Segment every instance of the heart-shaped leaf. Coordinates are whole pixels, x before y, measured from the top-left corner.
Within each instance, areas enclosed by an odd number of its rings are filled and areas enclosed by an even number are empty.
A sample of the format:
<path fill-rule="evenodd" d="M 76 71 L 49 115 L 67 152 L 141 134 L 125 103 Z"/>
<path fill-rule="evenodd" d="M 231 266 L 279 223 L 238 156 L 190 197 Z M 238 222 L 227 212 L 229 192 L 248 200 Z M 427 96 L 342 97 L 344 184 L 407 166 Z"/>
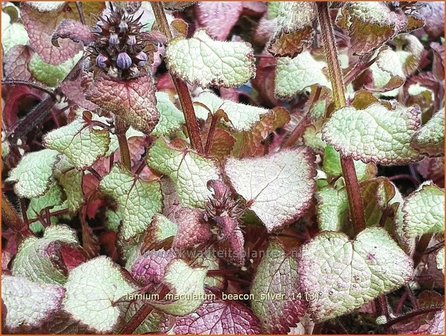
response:
<path fill-rule="evenodd" d="M 122 226 L 120 230 L 123 239 L 127 240 L 144 232 L 151 222 L 154 214 L 160 212 L 162 208 L 162 197 L 159 182 L 155 181 L 151 182 L 146 182 L 139 179 L 119 165 L 115 165 L 107 176 L 103 178 L 100 184 L 100 190 L 115 200 L 118 204 L 118 208 L 117 212 L 122 221 Z"/>
<path fill-rule="evenodd" d="M 26 154 L 15 168 L 10 171 L 9 176 L 5 181 L 12 182 L 16 182 L 14 186 L 15 193 L 20 197 L 33 198 L 43 195 L 48 189 L 52 180 L 53 171 L 56 163 L 59 159 L 59 152 L 49 149 L 45 149 L 39 151 Z"/>
<path fill-rule="evenodd" d="M 118 300 L 133 292 L 137 289 L 135 285 L 129 282 L 125 277 L 122 270 L 108 258 L 104 256 L 100 256 L 85 263 L 72 270 L 65 285 L 66 293 L 63 305 L 64 309 L 68 312 L 76 319 L 94 329 L 100 333 L 110 333 L 117 324 L 122 313 L 116 304 Z"/>
<path fill-rule="evenodd" d="M 67 156 L 69 162 L 77 168 L 81 169 L 85 167 L 90 166 L 99 158 L 105 155 L 108 150 L 110 142 L 109 132 L 105 130 L 96 129 L 81 119 L 77 119 L 67 125 L 59 128 L 49 133 L 44 137 L 43 142 L 46 147 L 57 151 Z"/>
<path fill-rule="evenodd" d="M 178 150 L 168 145 L 163 139 L 158 139 L 150 150 L 147 160 L 148 165 L 152 168 L 168 176 L 174 184 L 181 203 L 184 207 L 199 207 L 204 208 L 204 203 L 211 194 L 207 187 L 207 181 L 212 180 L 219 179 L 218 171 L 214 162 L 188 150 Z"/>
<path fill-rule="evenodd" d="M 60 310 L 65 293 L 64 288 L 58 285 L 40 284 L 31 281 L 21 277 L 2 275 L 2 302 L 4 306 L 2 310 L 6 309 L 6 316 L 3 327 L 7 329 L 7 332 L 20 333 L 28 329 L 37 328 L 50 319 Z"/>
<path fill-rule="evenodd" d="M 388 293 L 401 287 L 411 279 L 413 265 L 412 261 L 398 246 L 383 228 L 369 228 L 362 231 L 352 242 L 344 233 L 330 232 L 323 232 L 302 247 L 298 271 L 301 277 L 302 291 L 310 293 L 316 293 L 319 299 L 310 301 L 308 310 L 313 320 L 317 323 L 324 321 L 349 313 L 382 294 Z"/>
<path fill-rule="evenodd" d="M 308 207 L 314 191 L 315 185 L 314 179 L 315 174 L 314 157 L 307 148 L 300 148 L 293 150 L 283 150 L 268 156 L 256 158 L 249 158 L 240 160 L 229 158 L 225 166 L 225 172 L 236 192 L 246 199 L 248 205 L 264 223 L 269 232 L 276 230 L 297 220 Z"/>
<path fill-rule="evenodd" d="M 398 104 L 395 109 L 391 110 L 380 104 L 375 103 L 362 110 L 358 110 L 353 107 L 346 107 L 336 111 L 325 125 L 323 129 L 323 139 L 333 146 L 345 156 L 350 156 L 358 160 L 365 162 L 371 162 L 378 163 L 382 165 L 401 165 L 415 162 L 421 159 L 422 155 L 413 149 L 410 145 L 411 138 L 420 127 L 421 119 L 421 112 L 418 106 L 415 106 L 407 108 Z"/>
<path fill-rule="evenodd" d="M 202 87 L 214 86 L 233 87 L 238 87 L 250 80 L 255 74 L 255 69 L 253 51 L 250 45 L 245 42 L 223 42 L 212 40 L 204 30 L 198 30 L 191 39 L 177 38 L 169 42 L 166 52 L 166 61 L 171 73 L 178 76 L 191 84 L 196 84 Z"/>
<path fill-rule="evenodd" d="M 275 94 L 279 99 L 290 100 L 297 95 L 313 85 L 324 87 L 331 88 L 331 84 L 322 70 L 326 67 L 326 63 L 321 61 L 316 61 L 308 51 L 305 51 L 294 58 L 284 57 L 278 59 L 276 69 Z"/>
<path fill-rule="evenodd" d="M 302 295 L 300 290 L 298 268 L 296 255 L 291 253 L 287 253 L 282 245 L 277 242 L 272 242 L 268 247 L 258 267 L 252 283 L 251 292 L 255 299 L 251 303 L 253 311 L 260 319 L 262 327 L 262 331 L 274 334 L 284 334 L 288 332 L 290 327 L 295 325 L 305 313 L 307 304 L 306 300 L 301 296 L 299 300 L 299 294 Z"/>

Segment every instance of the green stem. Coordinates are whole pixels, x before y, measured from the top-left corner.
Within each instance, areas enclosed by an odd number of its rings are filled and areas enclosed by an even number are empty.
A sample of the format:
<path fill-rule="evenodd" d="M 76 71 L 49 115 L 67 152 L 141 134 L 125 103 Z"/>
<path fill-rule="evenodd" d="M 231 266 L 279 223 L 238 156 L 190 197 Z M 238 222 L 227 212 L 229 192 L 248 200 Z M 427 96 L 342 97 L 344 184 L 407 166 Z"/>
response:
<path fill-rule="evenodd" d="M 340 109 L 346 106 L 345 89 L 343 79 L 343 75 L 341 70 L 337 53 L 336 44 L 334 33 L 327 3 L 318 2 L 317 5 L 319 22 L 321 27 L 321 34 L 323 41 L 323 45 L 326 56 L 330 79 L 331 80 L 334 104 L 336 110 Z M 356 235 L 365 228 L 364 209 L 359 184 L 356 173 L 353 158 L 341 156 L 341 166 L 348 196 L 350 212 L 354 227 Z"/>
<path fill-rule="evenodd" d="M 199 153 L 203 153 L 204 151 L 200 135 L 200 128 L 195 113 L 191 97 L 186 83 L 179 78 L 171 74 L 172 79 L 179 97 L 181 107 L 185 118 L 186 126 L 191 142 L 191 147 Z M 151 2 L 152 7 L 158 28 L 167 38 L 169 42 L 173 37 L 170 27 L 167 20 L 162 2 Z"/>

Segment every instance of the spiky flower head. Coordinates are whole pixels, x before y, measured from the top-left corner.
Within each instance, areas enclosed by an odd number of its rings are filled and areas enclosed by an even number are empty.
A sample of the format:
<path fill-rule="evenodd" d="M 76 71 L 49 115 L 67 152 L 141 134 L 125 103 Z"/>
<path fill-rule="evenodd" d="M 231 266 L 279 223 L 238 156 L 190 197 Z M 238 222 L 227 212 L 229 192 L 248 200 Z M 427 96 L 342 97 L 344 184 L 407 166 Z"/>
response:
<path fill-rule="evenodd" d="M 138 17 L 128 13 L 124 8 L 118 7 L 111 4 L 110 9 L 106 11 L 99 17 L 96 25 L 93 29 L 93 33 L 95 37 L 95 42 L 89 46 L 89 53 L 92 59 L 92 64 L 98 69 L 105 72 L 112 77 L 123 79 L 135 78 L 140 76 L 146 74 L 146 66 L 149 65 L 149 57 L 154 50 L 149 50 L 150 46 L 143 41 L 142 25 L 140 22 L 141 15 Z"/>

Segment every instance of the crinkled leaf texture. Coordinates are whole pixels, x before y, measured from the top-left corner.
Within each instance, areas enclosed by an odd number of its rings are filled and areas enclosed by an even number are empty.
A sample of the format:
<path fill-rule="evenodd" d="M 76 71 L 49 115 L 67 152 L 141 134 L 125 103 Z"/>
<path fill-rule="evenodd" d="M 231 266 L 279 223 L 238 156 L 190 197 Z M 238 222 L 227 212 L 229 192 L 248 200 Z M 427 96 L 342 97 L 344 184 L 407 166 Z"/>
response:
<path fill-rule="evenodd" d="M 253 106 L 222 99 L 210 91 L 204 91 L 194 99 L 194 107 L 197 117 L 206 120 L 208 117 L 209 113 L 213 115 L 220 109 L 225 112 L 229 119 L 229 124 L 237 131 L 247 131 L 251 129 L 254 124 L 260 120 L 263 115 L 267 114 L 269 110 L 264 108 Z"/>
<path fill-rule="evenodd" d="M 314 293 L 318 294 L 318 299 L 310 301 L 308 312 L 316 323 L 328 320 L 351 312 L 377 297 L 397 289 L 409 281 L 412 276 L 413 262 L 398 246 L 383 228 L 369 228 L 362 231 L 352 242 L 344 233 L 330 232 L 322 232 L 308 243 L 302 246 L 298 269 L 301 279 L 302 292 Z"/>
<path fill-rule="evenodd" d="M 315 5 L 311 3 L 299 2 L 279 2 L 277 10 L 277 28 L 275 33 L 269 42 L 267 47 L 269 52 L 275 56 L 285 57 L 283 56 L 293 57 L 302 52 L 304 47 L 311 43 L 313 36 L 313 22 L 316 18 L 316 12 Z"/>
<path fill-rule="evenodd" d="M 60 284 L 64 284 L 66 280 L 66 276 L 63 269 L 60 268 L 61 258 L 59 251 L 62 245 L 75 245 L 79 244 L 75 231 L 64 225 L 56 225 L 47 227 L 42 238 L 30 237 L 25 240 L 20 246 L 17 254 L 14 260 L 12 268 L 12 275 L 26 278 L 37 283 Z"/>
<path fill-rule="evenodd" d="M 264 332 L 281 334 L 289 332 L 290 327 L 294 326 L 305 313 L 307 304 L 303 298 L 299 301 L 298 296 L 300 292 L 299 278 L 297 260 L 296 256 L 291 253 L 287 254 L 284 247 L 279 242 L 272 242 L 268 247 L 258 267 L 252 283 L 251 293 L 255 296 L 251 304 L 254 312 L 259 318 Z"/>
<path fill-rule="evenodd" d="M 120 267 L 105 256 L 100 256 L 85 263 L 79 266 L 70 272 L 67 283 L 65 284 L 66 292 L 65 298 L 63 304 L 64 309 L 68 312 L 76 319 L 94 329 L 100 333 L 110 333 L 118 323 L 122 313 L 116 305 L 118 300 L 133 292 L 137 289 L 135 285 L 129 282 L 124 276 Z"/>
<path fill-rule="evenodd" d="M 224 41 L 228 36 L 232 28 L 236 24 L 243 9 L 243 3 L 234 1 L 232 2 L 224 2 L 199 2 L 197 5 L 198 24 L 205 29 L 210 36 L 218 40 Z"/>
<path fill-rule="evenodd" d="M 180 128 L 180 127 L 185 121 L 183 113 L 180 111 L 170 99 L 168 94 L 164 92 L 156 92 L 156 98 L 157 100 L 156 107 L 159 112 L 160 116 L 159 122 L 155 127 L 151 134 L 156 136 L 167 135 L 172 132 Z"/>
<path fill-rule="evenodd" d="M 444 109 L 440 109 L 418 132 L 416 132 L 412 140 L 413 147 L 417 149 L 421 152 L 431 156 L 438 156 L 444 154 L 444 131 L 445 133 L 444 122 L 445 117 L 444 114 Z"/>
<path fill-rule="evenodd" d="M 189 150 L 179 150 L 167 144 L 164 139 L 158 139 L 150 150 L 147 160 L 148 166 L 168 176 L 174 184 L 181 203 L 184 207 L 199 207 L 204 208 L 204 202 L 211 196 L 211 192 L 207 189 L 207 182 L 210 180 L 218 180 L 219 176 L 217 168 L 215 164 L 212 160 L 202 157 L 196 153 Z"/>
<path fill-rule="evenodd" d="M 115 165 L 109 174 L 103 178 L 100 184 L 101 191 L 113 198 L 118 204 L 118 214 L 122 221 L 122 226 L 120 229 L 123 239 L 127 240 L 142 233 L 150 224 L 154 214 L 161 212 L 162 208 L 162 196 L 159 182 L 156 181 L 148 182 L 143 181 L 134 176 L 124 168 L 119 165 Z"/>
<path fill-rule="evenodd" d="M 158 309 L 169 314 L 177 316 L 183 316 L 191 313 L 201 306 L 205 298 L 204 284 L 207 272 L 207 268 L 203 267 L 192 268 L 184 260 L 178 259 L 174 259 L 167 267 L 163 281 L 168 285 L 171 290 L 171 296 L 166 296 L 166 302 L 153 302 L 152 305 Z"/>
<path fill-rule="evenodd" d="M 49 9 L 41 6 L 42 4 L 36 7 L 27 3 L 21 3 L 21 13 L 24 24 L 29 36 L 30 44 L 34 51 L 38 53 L 41 58 L 47 63 L 54 65 L 58 65 L 72 58 L 81 50 L 82 46 L 79 44 L 67 39 L 60 41 L 60 47 L 52 46 L 51 39 L 52 33 L 53 33 L 61 21 L 67 17 L 66 12 L 64 12 L 64 4 L 60 4 Z"/>
<path fill-rule="evenodd" d="M 445 215 L 444 216 L 445 209 L 444 190 L 438 187 L 431 182 L 427 182 L 406 198 L 402 210 L 404 218 L 403 231 L 409 237 L 420 236 L 427 233 L 443 233 L 444 229 Z"/>
<path fill-rule="evenodd" d="M 59 152 L 49 149 L 44 149 L 44 150 L 29 153 L 24 156 L 16 167 L 10 171 L 9 176 L 6 181 L 11 182 L 16 182 L 14 189 L 15 193 L 20 197 L 33 198 L 43 195 L 49 188 L 55 164 L 59 159 Z"/>
<path fill-rule="evenodd" d="M 300 93 L 313 85 L 324 87 L 331 88 L 331 84 L 322 70 L 326 67 L 326 63 L 321 61 L 316 61 L 308 51 L 305 51 L 294 58 L 287 57 L 279 58 L 277 62 L 275 85 L 275 94 L 279 99 L 290 100 Z"/>
<path fill-rule="evenodd" d="M 166 52 L 166 61 L 171 73 L 192 84 L 196 84 L 202 87 L 214 86 L 233 87 L 238 87 L 250 80 L 255 74 L 255 70 L 253 50 L 249 44 L 245 42 L 227 42 L 215 41 L 210 38 L 204 30 L 198 30 L 191 39 L 177 38 L 169 42 Z"/>
<path fill-rule="evenodd" d="M 301 216 L 308 207 L 312 198 L 315 186 L 314 178 L 315 174 L 314 158 L 309 149 L 303 147 L 292 150 L 284 150 L 264 157 L 239 159 L 229 158 L 225 166 L 225 172 L 236 192 L 246 199 L 249 206 L 263 222 L 269 232 L 276 230 L 294 221 Z"/>
<path fill-rule="evenodd" d="M 159 113 L 156 107 L 155 87 L 153 81 L 152 76 L 148 75 L 142 76 L 138 78 L 122 81 L 113 79 L 105 75 L 101 75 L 96 78 L 86 91 L 86 98 L 97 105 L 105 111 L 110 112 L 120 117 L 129 125 L 145 134 L 149 134 L 155 127 L 159 120 Z"/>
<path fill-rule="evenodd" d="M 52 131 L 45 136 L 43 142 L 46 147 L 57 151 L 68 157 L 69 162 L 77 168 L 81 169 L 85 167 L 90 166 L 99 158 L 105 155 L 108 150 L 110 142 L 109 131 L 96 129 L 80 119 L 77 119 L 69 124 Z"/>
<path fill-rule="evenodd" d="M 322 131 L 323 139 L 333 146 L 344 155 L 365 162 L 374 162 L 383 165 L 402 165 L 415 162 L 421 159 L 422 155 L 415 150 L 410 145 L 410 141 L 412 137 L 421 125 L 421 112 L 418 106 L 415 106 L 407 108 L 400 105 L 391 111 L 381 104 L 375 103 L 362 110 L 358 110 L 353 107 L 345 107 L 336 111 L 325 125 Z"/>
<path fill-rule="evenodd" d="M 247 307 L 240 303 L 232 301 L 220 301 L 206 302 L 195 312 L 183 317 L 177 319 L 173 331 L 176 334 L 211 334 L 215 335 L 252 334 L 260 334 L 259 322 L 257 319 Z"/>
<path fill-rule="evenodd" d="M 2 301 L 4 304 L 3 310 L 6 308 L 6 318 L 4 321 L 4 327 L 9 332 L 19 332 L 28 329 L 37 328 L 50 319 L 60 310 L 65 293 L 65 289 L 59 285 L 45 284 L 39 284 L 21 277 L 2 275 Z"/>

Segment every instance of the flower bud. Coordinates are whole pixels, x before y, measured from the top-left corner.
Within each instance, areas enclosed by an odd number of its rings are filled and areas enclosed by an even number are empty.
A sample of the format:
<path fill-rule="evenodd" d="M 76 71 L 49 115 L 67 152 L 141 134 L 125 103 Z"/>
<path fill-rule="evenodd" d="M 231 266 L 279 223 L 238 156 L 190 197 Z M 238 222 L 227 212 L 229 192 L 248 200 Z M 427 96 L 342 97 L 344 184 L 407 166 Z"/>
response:
<path fill-rule="evenodd" d="M 127 40 L 127 44 L 130 46 L 132 46 L 136 44 L 136 36 L 134 35 L 129 35 Z"/>
<path fill-rule="evenodd" d="M 128 26 L 127 22 L 123 21 L 122 20 L 119 24 L 119 28 L 121 33 L 123 33 L 127 31 L 128 27 Z"/>
<path fill-rule="evenodd" d="M 112 45 L 118 45 L 119 43 L 119 39 L 117 34 L 110 34 L 109 40 L 109 44 Z"/>
<path fill-rule="evenodd" d="M 136 58 L 138 61 L 137 65 L 141 67 L 142 67 L 147 63 L 148 59 L 148 58 L 147 54 L 141 51 L 141 52 L 136 55 Z"/>
<path fill-rule="evenodd" d="M 108 59 L 105 55 L 101 54 L 99 54 L 96 58 L 96 63 L 97 67 L 101 68 L 103 69 L 107 67 Z"/>
<path fill-rule="evenodd" d="M 127 53 L 123 52 L 122 52 L 118 54 L 116 63 L 118 67 L 122 70 L 126 70 L 130 68 L 132 64 L 132 61 L 130 57 Z"/>

